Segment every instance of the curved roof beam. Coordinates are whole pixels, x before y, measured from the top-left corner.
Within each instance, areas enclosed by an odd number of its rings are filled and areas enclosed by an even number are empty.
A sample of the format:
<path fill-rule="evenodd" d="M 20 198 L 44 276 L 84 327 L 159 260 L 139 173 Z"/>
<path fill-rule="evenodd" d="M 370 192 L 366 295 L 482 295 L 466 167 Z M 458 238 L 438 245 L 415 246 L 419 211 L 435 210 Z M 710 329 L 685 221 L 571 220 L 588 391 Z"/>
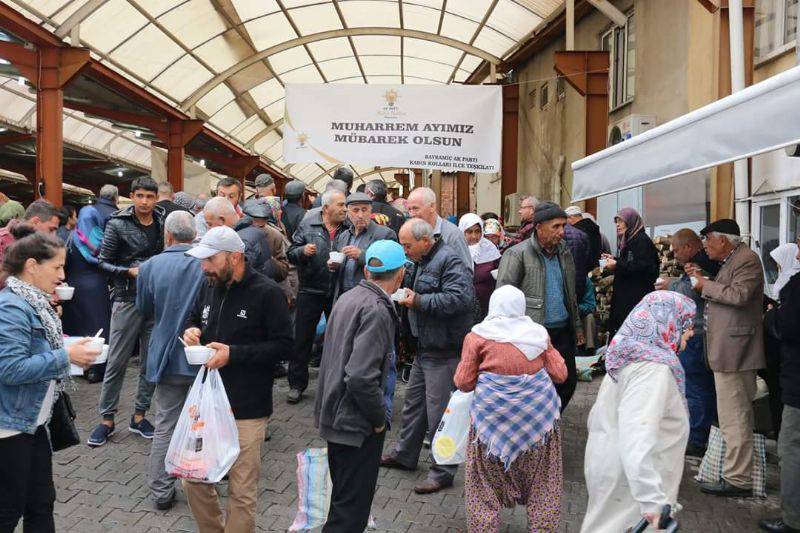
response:
<path fill-rule="evenodd" d="M 66 19 L 55 31 L 56 36 L 62 39 L 71 33 L 72 29 L 79 25 L 87 18 L 109 0 L 87 0 L 84 4 Z M 76 43 L 72 43 L 74 47 Z"/>
<path fill-rule="evenodd" d="M 480 58 L 492 64 L 500 65 L 503 60 L 481 49 L 457 40 L 432 33 L 415 30 L 387 27 L 360 27 L 321 32 L 300 37 L 284 42 L 261 51 L 228 68 L 204 84 L 180 104 L 180 108 L 185 112 L 217 86 L 244 69 L 269 57 L 280 52 L 296 47 L 319 41 L 341 37 L 364 36 L 376 35 L 383 36 L 409 37 L 432 42 L 452 47 Z"/>

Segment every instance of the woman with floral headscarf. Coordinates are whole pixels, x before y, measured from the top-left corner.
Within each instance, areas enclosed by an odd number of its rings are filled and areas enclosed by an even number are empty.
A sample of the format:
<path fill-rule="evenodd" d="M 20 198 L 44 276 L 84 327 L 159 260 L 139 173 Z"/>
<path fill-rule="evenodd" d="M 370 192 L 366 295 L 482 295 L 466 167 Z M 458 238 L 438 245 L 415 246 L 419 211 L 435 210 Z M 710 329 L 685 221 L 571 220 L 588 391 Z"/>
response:
<path fill-rule="evenodd" d="M 494 244 L 484 237 L 484 222 L 477 214 L 467 213 L 462 216 L 458 224 L 459 229 L 464 234 L 474 265 L 467 265 L 473 267 L 474 272 L 473 281 L 475 289 L 475 293 L 480 309 L 480 314 L 475 318 L 479 321 L 485 317 L 488 311 L 490 297 L 497 283 L 491 272 L 498 268 L 501 256 L 500 252 Z"/>
<path fill-rule="evenodd" d="M 501 509 L 521 504 L 527 507 L 528 531 L 553 532 L 559 528 L 562 488 L 561 432 L 559 424 L 561 403 L 553 383 L 563 383 L 567 377 L 567 369 L 562 357 L 552 344 L 546 329 L 525 315 L 526 301 L 524 292 L 508 284 L 491 294 L 488 316 L 465 337 L 461 359 L 454 377 L 455 384 L 463 392 L 475 391 L 470 412 L 472 423 L 467 451 L 465 497 L 468 532 L 499 532 L 502 524 Z"/>
<path fill-rule="evenodd" d="M 645 295 L 654 290 L 654 285 L 659 273 L 659 259 L 657 249 L 645 231 L 645 225 L 639 213 L 634 208 L 622 208 L 615 218 L 617 233 L 617 258 L 605 253 L 600 257 L 606 260 L 605 269 L 614 274 L 610 321 L 608 325 L 609 339 L 613 337 L 631 311 Z"/>
<path fill-rule="evenodd" d="M 484 237 L 495 245 L 502 254 L 511 244 L 511 239 L 507 237 L 502 225 L 498 219 L 492 218 L 484 219 Z"/>
<path fill-rule="evenodd" d="M 643 516 L 655 526 L 664 505 L 675 507 L 683 471 L 683 459 L 689 435 L 688 410 L 684 396 L 685 374 L 677 354 L 682 350 L 693 333 L 693 323 L 696 307 L 692 300 L 676 292 L 656 291 L 645 296 L 629 315 L 611 342 L 606 353 L 606 368 L 607 372 L 588 420 L 589 435 L 586 446 L 585 471 L 589 501 L 581 532 L 618 533 L 634 525 Z"/>

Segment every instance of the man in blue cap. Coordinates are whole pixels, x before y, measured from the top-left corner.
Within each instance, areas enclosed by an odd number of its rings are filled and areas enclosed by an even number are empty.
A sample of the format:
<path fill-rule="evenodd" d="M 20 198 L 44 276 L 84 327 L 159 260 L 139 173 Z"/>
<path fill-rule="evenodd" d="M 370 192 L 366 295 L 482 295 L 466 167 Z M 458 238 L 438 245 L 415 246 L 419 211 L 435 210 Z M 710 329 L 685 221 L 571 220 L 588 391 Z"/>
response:
<path fill-rule="evenodd" d="M 391 296 L 400 287 L 405 271 L 406 256 L 401 245 L 391 240 L 378 240 L 366 250 L 364 272 L 366 277 L 339 298 L 328 321 L 323 355 L 319 375 L 315 409 L 315 425 L 319 428 L 321 437 L 328 442 L 328 460 L 333 489 L 328 519 L 323 529 L 324 533 L 362 531 L 366 529 L 377 480 L 385 432 L 389 422 L 388 410 L 393 400 L 395 376 L 395 336 L 397 317 Z"/>

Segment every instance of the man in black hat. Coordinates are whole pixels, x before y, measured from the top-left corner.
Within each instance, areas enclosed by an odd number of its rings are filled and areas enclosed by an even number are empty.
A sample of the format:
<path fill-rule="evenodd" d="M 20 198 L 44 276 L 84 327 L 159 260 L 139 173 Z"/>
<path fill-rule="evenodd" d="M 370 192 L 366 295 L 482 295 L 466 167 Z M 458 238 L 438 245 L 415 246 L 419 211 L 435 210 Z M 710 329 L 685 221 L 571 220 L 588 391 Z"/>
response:
<path fill-rule="evenodd" d="M 284 190 L 285 205 L 283 207 L 283 214 L 282 221 L 286 229 L 287 237 L 291 240 L 293 235 L 306 213 L 306 209 L 302 207 L 301 202 L 306 188 L 305 183 L 300 180 L 294 180 L 287 184 Z"/>
<path fill-rule="evenodd" d="M 704 249 L 711 260 L 722 262 L 722 267 L 713 281 L 705 278 L 699 268 L 690 271 L 694 288 L 706 301 L 706 340 L 708 365 L 713 372 L 716 389 L 719 426 L 726 444 L 722 481 L 718 483 L 701 484 L 701 492 L 720 496 L 750 496 L 753 489 L 754 416 L 752 406 L 756 391 L 756 372 L 766 366 L 763 342 L 762 307 L 763 303 L 764 273 L 760 257 L 742 241 L 738 224 L 732 219 L 723 219 L 712 223 L 701 231 Z"/>
<path fill-rule="evenodd" d="M 388 190 L 385 182 L 381 179 L 374 179 L 367 183 L 364 191 L 372 200 L 372 213 L 386 216 L 386 225 L 390 228 L 397 234 L 405 221 L 405 216 L 387 202 L 387 198 Z"/>
<path fill-rule="evenodd" d="M 575 358 L 576 346 L 584 343 L 583 327 L 577 308 L 575 280 L 575 266 L 571 253 L 563 241 L 567 215 L 557 204 L 550 202 L 541 202 L 536 207 L 533 219 L 533 231 L 531 237 L 507 250 L 501 259 L 496 286 L 511 285 L 521 289 L 530 305 L 526 306 L 527 315 L 535 322 L 546 327 L 553 344 L 563 357 L 568 369 L 568 378 L 564 384 L 556 385 L 561 401 L 561 409 L 565 409 L 575 390 L 577 379 Z"/>
<path fill-rule="evenodd" d="M 344 293 L 358 285 L 364 277 L 365 253 L 368 247 L 374 242 L 380 240 L 390 240 L 397 241 L 397 234 L 389 228 L 376 223 L 371 219 L 372 209 L 372 200 L 364 193 L 355 192 L 346 199 L 347 215 L 350 225 L 338 235 L 335 242 L 335 250 L 344 254 L 344 261 L 340 263 L 329 261 L 329 268 L 338 272 L 334 296 L 334 302 Z"/>

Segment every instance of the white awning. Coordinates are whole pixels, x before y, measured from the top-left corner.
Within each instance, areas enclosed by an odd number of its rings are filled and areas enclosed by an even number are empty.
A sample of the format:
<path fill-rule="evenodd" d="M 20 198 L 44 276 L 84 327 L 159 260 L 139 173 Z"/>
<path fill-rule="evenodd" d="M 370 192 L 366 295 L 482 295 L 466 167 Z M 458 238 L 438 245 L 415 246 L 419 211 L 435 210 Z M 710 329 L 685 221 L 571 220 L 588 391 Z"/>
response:
<path fill-rule="evenodd" d="M 800 143 L 800 67 L 795 67 L 764 81 L 673 120 L 646 132 L 573 163 L 573 200 L 578 201 L 689 173 Z"/>

